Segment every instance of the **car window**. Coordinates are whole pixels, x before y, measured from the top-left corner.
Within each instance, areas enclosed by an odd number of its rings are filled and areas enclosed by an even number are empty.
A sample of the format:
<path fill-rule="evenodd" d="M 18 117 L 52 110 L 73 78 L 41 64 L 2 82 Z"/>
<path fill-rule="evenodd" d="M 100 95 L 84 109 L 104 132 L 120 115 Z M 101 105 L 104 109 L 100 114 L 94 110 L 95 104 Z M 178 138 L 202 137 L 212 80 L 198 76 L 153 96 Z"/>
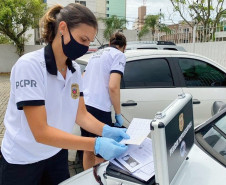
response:
<path fill-rule="evenodd" d="M 226 76 L 224 72 L 209 64 L 205 62 L 199 60 L 186 58 L 180 58 L 179 61 L 179 65 L 181 69 L 185 80 L 186 86 L 194 87 L 197 86 L 209 87 L 216 86 L 226 86 Z"/>
<path fill-rule="evenodd" d="M 226 116 L 224 116 L 218 120 L 215 124 L 211 125 L 211 127 L 207 127 L 202 130 L 203 139 L 218 153 L 226 159 Z"/>
<path fill-rule="evenodd" d="M 86 65 L 78 63 L 78 65 L 79 65 L 81 70 L 81 74 L 84 72 Z"/>
<path fill-rule="evenodd" d="M 152 49 L 157 50 L 159 48 L 151 47 L 140 47 L 136 49 Z"/>
<path fill-rule="evenodd" d="M 173 50 L 178 51 L 178 49 L 174 48 L 163 48 L 163 50 Z"/>
<path fill-rule="evenodd" d="M 174 86 L 173 81 L 170 69 L 168 63 L 166 59 L 162 59 L 158 58 L 160 59 L 146 59 L 127 62 L 122 80 L 121 88 L 139 88 L 158 87 L 165 87 Z"/>

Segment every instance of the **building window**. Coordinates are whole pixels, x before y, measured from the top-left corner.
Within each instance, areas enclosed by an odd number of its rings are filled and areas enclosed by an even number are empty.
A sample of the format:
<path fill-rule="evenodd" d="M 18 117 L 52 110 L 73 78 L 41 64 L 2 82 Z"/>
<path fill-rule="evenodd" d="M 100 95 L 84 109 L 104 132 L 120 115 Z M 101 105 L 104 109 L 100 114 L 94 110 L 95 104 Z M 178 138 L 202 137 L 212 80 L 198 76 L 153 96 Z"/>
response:
<path fill-rule="evenodd" d="M 189 32 L 189 28 L 185 28 L 184 31 L 184 33 L 188 33 Z"/>
<path fill-rule="evenodd" d="M 86 1 L 75 1 L 75 3 L 78 3 L 82 5 L 86 6 Z"/>
<path fill-rule="evenodd" d="M 106 4 L 109 4 L 109 1 L 106 1 Z"/>
<path fill-rule="evenodd" d="M 109 14 L 106 14 L 107 17 L 109 17 Z"/>
<path fill-rule="evenodd" d="M 109 10 L 109 7 L 106 7 L 106 10 Z"/>

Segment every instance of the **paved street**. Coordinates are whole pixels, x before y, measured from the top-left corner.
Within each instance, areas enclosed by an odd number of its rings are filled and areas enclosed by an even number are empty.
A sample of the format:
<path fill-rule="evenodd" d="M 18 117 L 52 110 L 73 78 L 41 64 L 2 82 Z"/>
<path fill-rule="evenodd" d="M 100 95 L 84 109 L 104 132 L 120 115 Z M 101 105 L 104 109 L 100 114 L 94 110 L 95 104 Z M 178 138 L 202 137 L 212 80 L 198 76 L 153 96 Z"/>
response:
<path fill-rule="evenodd" d="M 9 97 L 10 90 L 9 75 L 7 75 L 3 74 L 5 75 L 0 75 L 0 144 L 1 142 L 4 134 L 4 130 L 5 131 L 3 122 L 6 109 Z"/>
<path fill-rule="evenodd" d="M 7 74 L 0 74 L 0 145 L 5 131 L 3 122 L 5 113 L 7 107 L 10 91 L 10 84 L 9 77 L 11 77 Z M 82 162 L 78 160 L 78 158 L 77 157 L 75 161 L 69 161 L 69 165 L 70 173 L 71 176 L 76 175 L 74 174 L 79 173 L 84 170 L 83 169 L 81 163 Z"/>

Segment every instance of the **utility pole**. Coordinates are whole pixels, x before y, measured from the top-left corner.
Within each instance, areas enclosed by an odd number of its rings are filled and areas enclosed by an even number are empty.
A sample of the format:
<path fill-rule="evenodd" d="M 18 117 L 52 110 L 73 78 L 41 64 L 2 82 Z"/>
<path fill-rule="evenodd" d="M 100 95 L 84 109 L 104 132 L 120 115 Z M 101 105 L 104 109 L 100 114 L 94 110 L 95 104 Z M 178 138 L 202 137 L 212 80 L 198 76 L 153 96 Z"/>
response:
<path fill-rule="evenodd" d="M 139 18 L 138 16 L 137 28 L 137 32 L 136 41 L 140 40 L 139 39 Z"/>
<path fill-rule="evenodd" d="M 161 28 L 160 30 L 161 22 L 161 8 L 160 10 L 159 17 L 159 21 L 158 25 L 159 29 L 158 34 L 158 42 L 160 39 L 160 32 Z"/>
<path fill-rule="evenodd" d="M 196 19 L 195 22 L 193 29 L 193 53 L 195 53 L 195 44 L 196 34 L 196 30 L 197 28 Z"/>

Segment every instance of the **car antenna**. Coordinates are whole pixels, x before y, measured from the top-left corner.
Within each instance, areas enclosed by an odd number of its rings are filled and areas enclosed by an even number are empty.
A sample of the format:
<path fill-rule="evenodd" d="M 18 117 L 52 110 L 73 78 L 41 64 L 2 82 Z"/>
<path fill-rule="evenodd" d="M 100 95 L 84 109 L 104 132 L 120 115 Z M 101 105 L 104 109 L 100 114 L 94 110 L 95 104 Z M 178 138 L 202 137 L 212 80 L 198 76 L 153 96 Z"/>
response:
<path fill-rule="evenodd" d="M 183 89 L 182 87 L 182 93 L 185 94 L 184 90 Z"/>
<path fill-rule="evenodd" d="M 101 43 L 97 37 L 96 35 L 95 37 L 96 39 L 100 45 L 100 46 L 104 45 L 102 44 Z"/>
<path fill-rule="evenodd" d="M 131 122 L 127 119 L 126 118 L 122 113 L 121 115 L 122 115 L 124 119 L 126 119 L 127 122 L 128 120 L 129 124 Z"/>

